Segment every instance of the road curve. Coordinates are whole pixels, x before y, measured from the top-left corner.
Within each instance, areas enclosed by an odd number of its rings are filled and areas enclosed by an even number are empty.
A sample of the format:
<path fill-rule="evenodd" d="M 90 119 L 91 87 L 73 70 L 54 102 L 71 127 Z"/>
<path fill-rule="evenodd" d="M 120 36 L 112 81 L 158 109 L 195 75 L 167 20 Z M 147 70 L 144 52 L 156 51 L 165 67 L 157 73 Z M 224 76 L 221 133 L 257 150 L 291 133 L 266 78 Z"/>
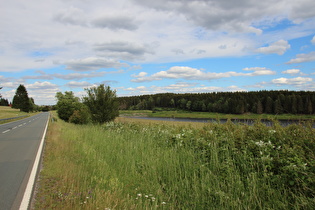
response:
<path fill-rule="evenodd" d="M 19 209 L 28 182 L 41 140 L 43 136 L 49 116 L 49 113 L 41 113 L 34 116 L 6 124 L 0 125 L 0 209 L 2 210 Z"/>

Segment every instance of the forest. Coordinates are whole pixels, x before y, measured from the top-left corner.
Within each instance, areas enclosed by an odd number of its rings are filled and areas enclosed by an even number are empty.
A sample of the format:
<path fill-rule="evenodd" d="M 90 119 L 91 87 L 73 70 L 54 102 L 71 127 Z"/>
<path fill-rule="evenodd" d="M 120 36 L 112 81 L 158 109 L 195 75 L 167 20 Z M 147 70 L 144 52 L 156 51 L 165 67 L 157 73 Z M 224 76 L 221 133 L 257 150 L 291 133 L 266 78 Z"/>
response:
<path fill-rule="evenodd" d="M 158 110 L 159 108 L 168 109 L 177 109 L 191 111 L 213 112 L 231 114 L 255 113 L 260 114 L 266 113 L 267 114 L 315 114 L 315 91 L 290 91 L 286 90 L 276 91 L 270 91 L 264 90 L 262 91 L 240 92 L 223 92 L 201 93 L 187 93 L 183 94 L 169 93 L 163 93 L 151 95 L 132 96 L 124 97 L 118 97 L 119 105 L 120 110 Z"/>

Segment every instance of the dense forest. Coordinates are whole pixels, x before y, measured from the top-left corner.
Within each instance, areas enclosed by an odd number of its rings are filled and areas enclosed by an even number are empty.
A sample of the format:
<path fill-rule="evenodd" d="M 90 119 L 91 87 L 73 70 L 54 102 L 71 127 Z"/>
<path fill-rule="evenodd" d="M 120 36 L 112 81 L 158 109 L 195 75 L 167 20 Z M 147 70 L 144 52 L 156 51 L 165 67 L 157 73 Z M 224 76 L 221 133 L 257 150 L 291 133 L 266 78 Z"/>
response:
<path fill-rule="evenodd" d="M 263 114 L 261 113 L 276 114 L 282 114 L 286 113 L 295 114 L 315 114 L 315 91 L 290 91 L 282 90 L 280 91 L 263 91 L 241 92 L 224 92 L 202 93 L 188 93 L 184 94 L 166 93 L 147 95 L 124 97 L 118 97 L 121 111 L 127 109 L 134 110 L 153 110 L 159 108 L 179 109 L 183 110 L 192 111 L 213 112 L 235 114 L 252 113 Z"/>

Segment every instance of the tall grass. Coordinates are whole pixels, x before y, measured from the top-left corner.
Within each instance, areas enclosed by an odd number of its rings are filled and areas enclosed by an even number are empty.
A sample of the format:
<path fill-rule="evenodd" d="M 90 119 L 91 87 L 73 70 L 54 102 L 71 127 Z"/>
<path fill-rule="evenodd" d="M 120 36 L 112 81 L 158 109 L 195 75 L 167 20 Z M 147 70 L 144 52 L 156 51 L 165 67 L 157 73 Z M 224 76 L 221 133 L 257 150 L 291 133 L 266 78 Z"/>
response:
<path fill-rule="evenodd" d="M 312 209 L 315 205 L 314 195 L 315 191 L 315 139 L 314 130 L 310 126 L 294 125 L 284 128 L 276 124 L 272 127 L 267 127 L 257 122 L 254 126 L 236 125 L 232 123 L 220 124 L 198 124 L 199 128 L 190 126 L 163 124 L 144 124 L 125 121 L 105 124 L 101 126 L 91 125 L 77 126 L 59 120 L 50 125 L 44 159 L 43 169 L 40 176 L 40 186 L 36 199 L 36 209 L 289 209 Z"/>

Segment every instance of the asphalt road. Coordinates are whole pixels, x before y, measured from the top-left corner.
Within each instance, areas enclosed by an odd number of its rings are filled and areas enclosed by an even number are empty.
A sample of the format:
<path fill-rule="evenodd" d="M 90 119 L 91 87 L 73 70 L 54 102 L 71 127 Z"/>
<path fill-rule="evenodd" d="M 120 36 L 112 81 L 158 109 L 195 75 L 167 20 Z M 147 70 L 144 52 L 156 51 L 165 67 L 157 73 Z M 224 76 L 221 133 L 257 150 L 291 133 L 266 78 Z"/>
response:
<path fill-rule="evenodd" d="M 6 124 L 0 125 L 0 210 L 19 209 L 32 168 L 48 119 L 49 113 L 41 113 L 34 116 Z"/>

